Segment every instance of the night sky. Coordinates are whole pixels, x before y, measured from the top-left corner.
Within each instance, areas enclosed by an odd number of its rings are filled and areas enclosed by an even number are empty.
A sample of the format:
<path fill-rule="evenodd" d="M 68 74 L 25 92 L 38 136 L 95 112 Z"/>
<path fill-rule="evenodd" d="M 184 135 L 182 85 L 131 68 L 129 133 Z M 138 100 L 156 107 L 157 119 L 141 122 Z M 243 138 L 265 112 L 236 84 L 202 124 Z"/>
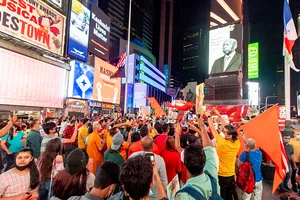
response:
<path fill-rule="evenodd" d="M 273 85 L 278 82 L 277 69 L 283 68 L 284 61 L 282 56 L 283 38 L 283 0 L 249 0 L 249 19 L 250 35 L 249 42 L 259 42 L 260 46 L 260 76 L 259 81 L 261 85 L 262 102 L 264 102 L 265 95 L 266 96 L 277 94 L 277 89 Z M 199 72 L 199 78 L 202 79 L 203 77 L 207 78 L 207 66 L 208 60 L 207 56 L 208 48 L 207 44 L 208 42 L 208 25 L 209 5 L 208 0 L 199 0 L 195 1 L 189 0 L 175 0 L 177 8 L 175 6 L 175 16 L 174 31 L 177 31 L 174 35 L 178 42 L 178 40 L 185 28 L 193 24 L 199 24 L 203 29 L 203 38 L 204 46 L 202 54 L 203 58 L 201 61 Z M 300 12 L 300 0 L 290 0 L 290 6 L 297 27 L 297 17 Z M 183 49 L 177 41 L 174 52 L 180 56 L 179 49 Z M 300 78 L 300 73 L 292 72 L 292 76 Z M 180 58 L 176 57 L 175 63 L 180 62 Z M 185 20 L 180 21 L 180 17 Z M 300 86 L 296 86 L 298 90 Z"/>

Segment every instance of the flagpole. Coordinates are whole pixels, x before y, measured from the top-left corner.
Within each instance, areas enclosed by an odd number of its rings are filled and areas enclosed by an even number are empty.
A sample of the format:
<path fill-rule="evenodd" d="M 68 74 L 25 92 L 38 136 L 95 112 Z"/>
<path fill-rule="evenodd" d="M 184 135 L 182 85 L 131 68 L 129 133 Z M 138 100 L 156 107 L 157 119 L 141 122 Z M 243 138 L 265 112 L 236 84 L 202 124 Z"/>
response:
<path fill-rule="evenodd" d="M 285 55 L 284 57 L 285 62 L 284 60 L 285 65 L 283 66 L 285 66 L 284 70 L 285 74 L 285 100 L 286 116 L 286 120 L 290 120 L 291 115 L 290 108 L 291 108 L 290 103 L 290 67 L 287 62 L 288 62 L 288 59 Z"/>
<path fill-rule="evenodd" d="M 130 46 L 131 27 L 131 14 L 132 0 L 129 0 L 129 12 L 128 29 L 127 45 L 126 58 L 125 75 L 126 82 L 125 85 L 125 92 L 124 97 L 125 95 L 124 104 L 124 115 L 126 115 L 127 111 L 128 94 L 128 79 L 129 63 Z"/>

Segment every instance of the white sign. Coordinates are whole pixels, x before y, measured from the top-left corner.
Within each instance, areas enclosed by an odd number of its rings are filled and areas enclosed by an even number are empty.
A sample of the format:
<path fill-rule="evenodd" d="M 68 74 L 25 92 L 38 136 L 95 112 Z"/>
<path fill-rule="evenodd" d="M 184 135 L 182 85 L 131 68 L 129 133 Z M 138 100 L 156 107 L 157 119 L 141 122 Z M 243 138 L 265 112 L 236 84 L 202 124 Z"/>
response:
<path fill-rule="evenodd" d="M 248 94 L 249 104 L 255 106 L 257 106 L 259 103 L 259 83 L 255 82 L 248 82 Z"/>

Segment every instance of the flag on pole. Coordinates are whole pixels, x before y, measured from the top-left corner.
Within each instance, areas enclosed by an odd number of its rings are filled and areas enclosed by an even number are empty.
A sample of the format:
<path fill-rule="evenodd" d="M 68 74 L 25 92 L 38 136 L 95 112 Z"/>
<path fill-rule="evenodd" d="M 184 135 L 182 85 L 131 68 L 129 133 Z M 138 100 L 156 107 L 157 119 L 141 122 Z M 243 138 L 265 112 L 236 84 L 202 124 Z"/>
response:
<path fill-rule="evenodd" d="M 119 60 L 119 61 L 116 66 L 117 68 L 121 68 L 125 66 L 126 60 L 126 52 L 124 52 L 121 56 Z"/>
<path fill-rule="evenodd" d="M 268 158 L 270 158 L 275 166 L 275 171 L 273 185 L 272 193 L 274 193 L 279 185 L 284 179 L 285 175 L 288 171 L 288 167 L 286 155 L 282 141 L 281 134 L 278 123 L 278 106 L 276 105 L 266 111 L 239 128 L 239 130 L 243 130 L 247 138 L 253 138 L 256 142 L 256 147 L 262 149 L 266 153 Z M 241 146 L 240 150 L 239 155 L 245 150 L 244 145 L 244 140 L 239 135 L 239 139 L 241 142 Z"/>
<path fill-rule="evenodd" d="M 284 55 L 287 62 L 285 62 L 289 65 L 286 67 L 290 67 L 297 72 L 299 72 L 300 70 L 296 68 L 294 63 L 293 60 L 292 49 L 294 45 L 297 38 L 298 38 L 294 21 L 292 17 L 291 11 L 289 5 L 288 0 L 284 0 L 284 10 L 283 14 L 284 20 L 284 38 L 283 53 L 283 57 Z"/>
<path fill-rule="evenodd" d="M 111 78 L 118 78 L 122 77 L 123 73 L 123 68 L 125 67 L 126 59 L 126 50 L 121 56 L 116 66 L 117 69 L 118 67 L 118 69 L 115 73 Z"/>

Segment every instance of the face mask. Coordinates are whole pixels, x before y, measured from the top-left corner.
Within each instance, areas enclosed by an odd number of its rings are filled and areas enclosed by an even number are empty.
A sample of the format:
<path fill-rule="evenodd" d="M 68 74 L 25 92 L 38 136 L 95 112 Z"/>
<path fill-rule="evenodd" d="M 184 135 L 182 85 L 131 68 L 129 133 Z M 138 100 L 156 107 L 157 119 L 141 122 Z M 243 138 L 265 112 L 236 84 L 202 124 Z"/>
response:
<path fill-rule="evenodd" d="M 30 167 L 31 163 L 32 165 L 32 160 L 31 162 L 24 166 L 16 166 L 18 165 L 15 166 L 17 170 L 22 171 L 29 167 Z"/>
<path fill-rule="evenodd" d="M 300 139 L 300 135 L 296 135 L 296 137 L 299 141 Z"/>
<path fill-rule="evenodd" d="M 284 143 L 289 143 L 290 141 L 290 139 L 284 139 Z"/>
<path fill-rule="evenodd" d="M 222 131 L 220 134 L 221 137 L 225 138 L 225 135 Z"/>

